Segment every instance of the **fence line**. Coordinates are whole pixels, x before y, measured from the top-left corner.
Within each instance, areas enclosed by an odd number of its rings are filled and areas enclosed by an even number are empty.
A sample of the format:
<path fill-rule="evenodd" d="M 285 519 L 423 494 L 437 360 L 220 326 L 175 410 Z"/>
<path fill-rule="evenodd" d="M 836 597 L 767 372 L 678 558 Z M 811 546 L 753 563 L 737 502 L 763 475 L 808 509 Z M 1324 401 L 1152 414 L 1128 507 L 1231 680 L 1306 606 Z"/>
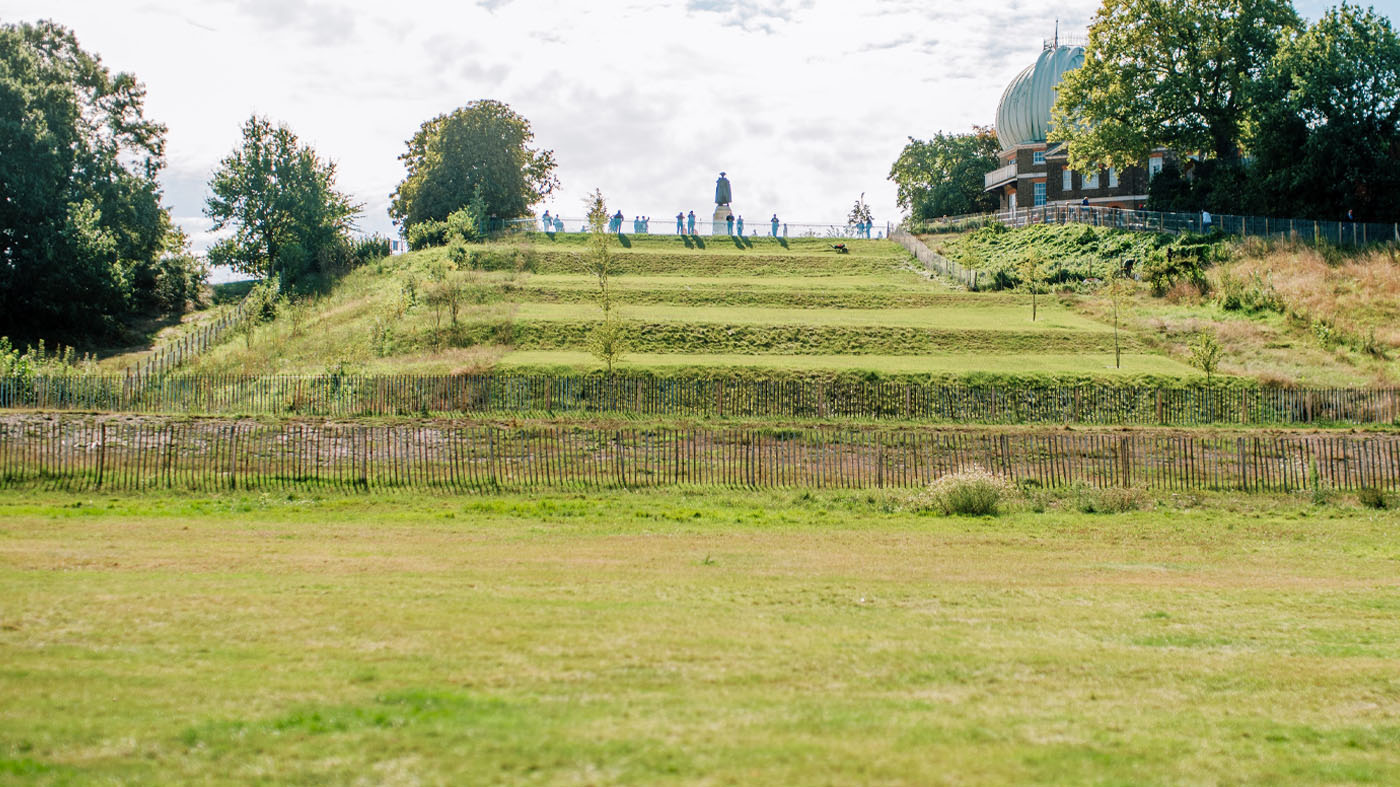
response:
<path fill-rule="evenodd" d="M 152 349 L 148 355 L 125 370 L 124 378 L 136 378 L 137 384 L 142 380 L 169 373 L 204 351 L 220 342 L 247 319 L 252 308 L 261 308 L 261 303 L 253 305 L 250 299 L 254 293 L 250 293 L 233 308 L 208 325 L 204 325 L 180 337 Z"/>
<path fill-rule="evenodd" d="M 979 282 L 979 272 L 956 263 L 931 250 L 926 244 L 902 228 L 896 228 L 891 231 L 890 238 L 915 256 L 928 271 L 956 281 L 970 291 L 977 291 Z"/>
<path fill-rule="evenodd" d="M 978 465 L 1015 482 L 1050 487 L 1083 484 L 1097 487 L 1128 486 L 1159 490 L 1232 490 L 1252 492 L 1287 492 L 1320 487 L 1339 490 L 1400 489 L 1400 435 L 1210 435 L 1162 432 L 1017 432 L 937 430 L 863 430 L 846 427 L 779 429 L 682 427 L 632 428 L 431 424 L 383 425 L 293 422 L 270 424 L 239 420 L 103 419 L 68 415 L 0 418 L 0 487 L 37 486 L 57 489 L 135 491 L 152 489 L 285 491 L 300 489 L 466 491 L 518 488 L 633 488 L 686 485 L 740 488 L 917 488 L 947 473 Z"/>
<path fill-rule="evenodd" d="M 1203 213 L 1176 213 L 1076 205 L 1048 205 L 1007 211 L 932 219 L 914 227 L 917 232 L 961 231 L 997 223 L 1013 227 L 1022 227 L 1038 224 L 1083 224 L 1131 230 L 1178 234 L 1214 231 L 1238 237 L 1283 238 L 1315 244 L 1325 242 L 1340 246 L 1362 246 L 1374 243 L 1400 242 L 1400 223 L 1343 222 L 1213 214 L 1208 224 Z"/>
<path fill-rule="evenodd" d="M 893 230 L 890 224 L 882 222 L 859 226 L 854 222 L 779 222 L 776 231 L 768 217 L 744 221 L 741 234 L 737 220 L 732 230 L 725 221 L 715 222 L 709 214 L 702 216 L 697 213 L 693 233 L 687 221 L 678 228 L 674 217 L 651 216 L 644 222 L 640 221 L 643 214 L 625 216 L 620 227 L 609 221 L 609 231 L 629 236 L 645 235 L 668 236 L 695 235 L 706 237 L 736 235 L 752 238 L 809 238 L 884 239 Z M 551 215 L 551 229 L 544 229 L 543 218 L 488 219 L 488 233 L 504 235 L 526 232 L 539 232 L 573 234 L 588 232 L 586 216 L 571 217 Z"/>
<path fill-rule="evenodd" d="M 480 413 L 577 413 L 637 416 L 826 418 L 860 418 L 970 423 L 1149 425 L 1250 424 L 1400 425 L 1400 389 L 1309 389 L 1203 386 L 1174 388 L 1144 385 L 1021 383 L 1000 385 L 690 376 L 491 373 L 431 376 L 310 376 L 166 375 L 154 377 L 80 376 L 0 378 L 0 408 L 100 412 L 292 415 L 346 417 Z"/>

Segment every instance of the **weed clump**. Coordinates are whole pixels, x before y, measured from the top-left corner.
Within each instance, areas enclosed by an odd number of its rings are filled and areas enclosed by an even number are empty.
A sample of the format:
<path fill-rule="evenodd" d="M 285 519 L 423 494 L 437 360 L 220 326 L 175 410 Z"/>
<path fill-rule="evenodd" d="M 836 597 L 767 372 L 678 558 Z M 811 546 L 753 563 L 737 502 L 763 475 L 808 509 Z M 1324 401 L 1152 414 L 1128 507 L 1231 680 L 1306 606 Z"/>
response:
<path fill-rule="evenodd" d="M 991 516 L 998 514 L 1002 500 L 1010 494 L 1011 488 L 1007 482 L 982 468 L 974 466 L 968 469 L 944 475 L 910 498 L 908 505 L 911 510 L 922 512 L 937 512 L 946 515 Z"/>
<path fill-rule="evenodd" d="M 1148 497 L 1143 490 L 1130 487 L 1111 487 L 1100 489 L 1093 489 L 1085 486 L 1075 488 L 1073 499 L 1076 509 L 1083 513 L 1101 513 L 1114 514 L 1145 509 L 1149 505 Z"/>
<path fill-rule="evenodd" d="M 1358 501 L 1362 506 L 1373 509 L 1382 510 L 1389 507 L 1389 502 L 1385 494 L 1379 489 L 1370 487 L 1359 490 L 1358 495 Z"/>

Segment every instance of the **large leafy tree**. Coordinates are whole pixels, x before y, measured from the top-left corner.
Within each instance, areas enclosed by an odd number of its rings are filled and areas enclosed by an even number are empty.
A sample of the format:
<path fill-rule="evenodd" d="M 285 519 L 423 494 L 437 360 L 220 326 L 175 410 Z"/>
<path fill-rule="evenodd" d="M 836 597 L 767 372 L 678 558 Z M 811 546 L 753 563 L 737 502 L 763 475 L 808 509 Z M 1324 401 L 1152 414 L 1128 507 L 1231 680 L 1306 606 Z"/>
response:
<path fill-rule="evenodd" d="M 470 202 L 476 189 L 480 187 L 488 215 L 505 218 L 527 216 L 530 208 L 558 188 L 553 151 L 530 148 L 534 136 L 529 122 L 504 103 L 492 100 L 481 100 L 425 122 L 407 144 L 407 151 L 401 156 L 408 173 L 393 195 L 389 215 L 406 229 L 425 220 L 441 221 Z"/>
<path fill-rule="evenodd" d="M 1298 26 L 1299 20 L 1289 0 L 1104 0 L 1091 26 L 1083 66 L 1066 74 L 1058 87 L 1050 140 L 1069 142 L 1070 165 L 1079 170 L 1105 165 L 1123 168 L 1141 164 L 1155 147 L 1200 153 L 1230 162 L 1237 159 L 1247 124 L 1257 115 L 1260 93 L 1256 88 L 1279 44 L 1281 34 Z"/>
<path fill-rule="evenodd" d="M 72 32 L 51 22 L 0 26 L 0 332 L 21 342 L 44 338 L 78 343 L 113 331 L 134 306 L 152 300 L 137 290 L 149 278 L 136 274 L 157 269 L 169 245 L 170 220 L 162 206 L 156 177 L 163 164 L 165 127 L 143 116 L 144 88 L 131 74 L 109 72 L 97 56 L 82 50 Z"/>
<path fill-rule="evenodd" d="M 335 163 L 322 160 L 311 147 L 302 145 L 286 125 L 274 125 L 267 119 L 253 115 L 242 127 L 243 144 L 222 160 L 211 181 L 205 211 L 217 231 L 231 226 L 234 234 L 210 247 L 209 256 L 211 263 L 228 265 L 239 271 L 266 278 L 277 276 L 284 287 L 295 290 L 326 267 L 327 256 L 339 253 L 361 207 L 335 189 Z"/>
<path fill-rule="evenodd" d="M 1345 3 L 1327 13 L 1305 31 L 1284 41 L 1263 84 L 1269 99 L 1251 136 L 1257 194 L 1261 209 L 1276 214 L 1336 220 L 1353 209 L 1360 220 L 1389 221 L 1400 219 L 1400 98 L 1400 37 L 1384 16 Z"/>
<path fill-rule="evenodd" d="M 978 126 L 970 133 L 937 133 L 927 141 L 911 138 L 891 168 L 888 178 L 896 184 L 898 205 L 913 219 L 921 220 L 942 216 L 958 215 L 995 210 L 998 204 L 995 196 L 984 191 L 984 175 L 997 166 L 998 144 L 993 129 Z"/>

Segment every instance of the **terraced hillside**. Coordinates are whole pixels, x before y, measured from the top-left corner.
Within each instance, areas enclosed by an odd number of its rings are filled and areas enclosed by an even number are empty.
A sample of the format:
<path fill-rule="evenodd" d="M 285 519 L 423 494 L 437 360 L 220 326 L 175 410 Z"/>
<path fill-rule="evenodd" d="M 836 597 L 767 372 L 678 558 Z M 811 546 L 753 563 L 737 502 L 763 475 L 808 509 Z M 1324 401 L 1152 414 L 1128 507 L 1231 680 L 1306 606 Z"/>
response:
<path fill-rule="evenodd" d="M 1113 368 L 1114 333 L 1111 325 L 1081 315 L 1070 300 L 1041 297 L 1035 322 L 1028 294 L 968 293 L 929 278 L 903 249 L 889 241 L 846 241 L 850 253 L 839 253 L 824 239 L 694 239 L 630 236 L 620 239 L 611 287 L 629 340 L 623 367 L 732 367 L 810 371 L 848 370 L 895 374 L 1035 373 L 1192 375 L 1187 365 L 1145 349 L 1131 334 L 1122 334 L 1122 368 Z M 328 296 L 284 309 L 273 322 L 208 354 L 198 363 L 201 371 L 252 373 L 318 373 L 334 368 L 371 372 L 452 372 L 498 367 L 599 367 L 587 349 L 589 336 L 601 319 L 596 280 L 583 269 L 581 235 L 536 236 L 472 248 L 470 258 L 454 266 L 442 248 L 387 259 L 351 274 Z M 456 290 L 459 302 L 455 324 L 443 292 Z"/>

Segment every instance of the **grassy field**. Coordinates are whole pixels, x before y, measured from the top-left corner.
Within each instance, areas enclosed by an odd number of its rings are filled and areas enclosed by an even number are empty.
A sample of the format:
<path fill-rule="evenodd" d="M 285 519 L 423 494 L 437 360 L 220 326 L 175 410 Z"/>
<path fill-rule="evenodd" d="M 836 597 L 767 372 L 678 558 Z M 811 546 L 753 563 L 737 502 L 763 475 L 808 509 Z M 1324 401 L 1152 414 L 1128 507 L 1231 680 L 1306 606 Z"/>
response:
<path fill-rule="evenodd" d="M 535 783 L 546 784 L 1393 783 L 1400 779 L 1400 589 L 1395 514 L 1281 498 L 1166 498 L 1153 510 L 1114 515 L 1024 511 L 990 520 L 906 514 L 895 498 L 828 494 L 717 494 L 363 499 L 84 497 L 39 493 L 0 497 L 0 780 L 33 783 Z"/>

